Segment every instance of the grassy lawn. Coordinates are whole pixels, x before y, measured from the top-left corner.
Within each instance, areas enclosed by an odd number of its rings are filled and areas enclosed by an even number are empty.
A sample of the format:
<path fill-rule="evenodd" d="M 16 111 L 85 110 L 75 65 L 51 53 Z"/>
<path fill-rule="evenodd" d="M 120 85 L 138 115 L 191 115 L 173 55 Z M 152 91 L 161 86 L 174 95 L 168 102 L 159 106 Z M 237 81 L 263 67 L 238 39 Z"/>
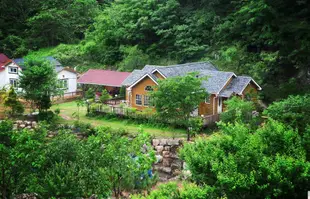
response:
<path fill-rule="evenodd" d="M 146 132 L 157 138 L 173 137 L 178 138 L 182 137 L 186 137 L 186 131 L 182 129 L 166 128 L 158 128 L 145 125 L 134 124 L 127 121 L 128 120 L 112 119 L 108 120 L 103 118 L 94 118 L 86 117 L 86 107 L 80 107 L 80 121 L 88 123 L 90 123 L 95 126 L 108 126 L 114 129 L 125 129 L 130 132 L 134 134 L 138 132 L 141 127 Z M 62 122 L 72 124 L 74 120 L 74 118 L 72 118 L 72 114 L 77 111 L 77 106 L 75 102 L 68 102 L 66 103 L 58 104 L 53 106 L 51 110 L 54 110 L 58 108 L 60 109 L 60 115 L 63 119 L 64 118 Z"/>

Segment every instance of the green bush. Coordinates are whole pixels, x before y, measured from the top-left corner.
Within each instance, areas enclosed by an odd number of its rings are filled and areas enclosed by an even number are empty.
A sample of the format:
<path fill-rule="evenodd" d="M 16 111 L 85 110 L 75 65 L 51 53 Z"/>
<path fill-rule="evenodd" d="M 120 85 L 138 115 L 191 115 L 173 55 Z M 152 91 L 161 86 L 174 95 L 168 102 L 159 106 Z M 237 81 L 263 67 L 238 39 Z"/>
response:
<path fill-rule="evenodd" d="M 237 121 L 247 124 L 248 124 L 253 127 L 257 126 L 257 123 L 259 123 L 259 115 L 258 111 L 257 114 L 254 118 L 253 116 L 253 111 L 255 111 L 255 107 L 253 102 L 251 101 L 245 101 L 238 97 L 234 97 L 224 102 L 226 105 L 226 109 L 220 116 L 221 121 L 225 123 L 233 123 Z"/>
<path fill-rule="evenodd" d="M 286 99 L 282 100 L 278 102 L 275 102 L 268 107 L 263 113 L 267 116 L 278 121 L 280 121 L 291 126 L 300 130 L 300 132 L 303 132 L 307 125 L 310 124 L 310 95 L 308 94 L 309 95 L 299 96 L 301 95 L 294 96 L 290 96 Z"/>
<path fill-rule="evenodd" d="M 6 94 L 4 94 L 4 106 L 10 108 L 9 115 L 13 117 L 23 114 L 24 110 L 23 104 L 18 100 L 18 97 L 14 88 L 15 87 L 11 87 L 9 91 L 6 92 Z"/>
<path fill-rule="evenodd" d="M 95 97 L 95 92 L 93 88 L 89 88 L 86 92 L 85 94 L 85 98 L 88 99 L 94 99 Z"/>
<path fill-rule="evenodd" d="M 192 179 L 198 184 L 214 187 L 217 197 L 238 198 L 271 198 L 299 198 L 306 197 L 308 187 L 307 186 L 310 182 L 310 172 L 309 174 L 310 163 L 307 157 L 308 150 L 303 143 L 303 138 L 292 128 L 276 121 L 271 120 L 266 122 L 264 126 L 254 131 L 244 124 L 239 123 L 229 124 L 221 124 L 219 133 L 207 138 L 198 138 L 194 144 L 186 144 L 181 151 L 181 158 L 187 163 L 192 175 Z"/>
<path fill-rule="evenodd" d="M 93 126 L 89 123 L 87 123 L 79 121 L 75 121 L 74 124 L 74 130 L 78 133 L 82 133 L 87 136 L 89 136 L 95 134 L 95 130 Z"/>
<path fill-rule="evenodd" d="M 100 100 L 101 103 L 103 103 L 112 98 L 106 89 L 103 89 L 101 93 Z"/>
<path fill-rule="evenodd" d="M 159 185 L 157 189 L 153 190 L 150 194 L 146 196 L 138 195 L 132 195 L 131 198 L 134 199 L 200 199 L 211 198 L 213 195 L 213 189 L 209 187 L 198 186 L 192 183 L 184 182 L 183 183 L 181 189 L 176 182 L 167 182 L 169 183 Z"/>

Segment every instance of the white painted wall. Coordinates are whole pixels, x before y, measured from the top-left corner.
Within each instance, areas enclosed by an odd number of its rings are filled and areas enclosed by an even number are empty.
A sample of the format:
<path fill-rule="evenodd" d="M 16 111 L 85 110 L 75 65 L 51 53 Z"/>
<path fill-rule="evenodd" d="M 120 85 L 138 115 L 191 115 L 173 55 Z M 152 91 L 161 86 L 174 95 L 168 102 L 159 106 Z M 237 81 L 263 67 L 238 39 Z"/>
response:
<path fill-rule="evenodd" d="M 2 87 L 9 88 L 10 86 L 10 79 L 16 79 L 18 80 L 21 73 L 22 72 L 21 68 L 19 68 L 16 64 L 12 62 L 13 63 L 11 63 L 5 67 L 5 69 L 6 70 L 0 71 L 0 88 L 4 88 Z M 18 69 L 18 73 L 16 74 L 10 73 L 9 70 L 10 67 L 17 67 Z"/>
<path fill-rule="evenodd" d="M 65 92 L 64 93 L 76 92 L 77 88 L 77 74 L 66 70 L 61 70 L 63 71 L 58 72 L 57 77 L 59 80 L 66 79 L 68 80 L 68 89 L 63 91 Z"/>
<path fill-rule="evenodd" d="M 19 67 L 18 69 L 18 74 L 15 74 L 9 73 L 9 68 L 12 67 L 18 67 L 15 63 L 12 62 L 11 64 L 7 65 L 3 71 L 0 71 L 0 88 L 6 87 L 4 88 L 10 88 L 10 79 L 19 79 L 20 74 L 21 76 L 22 71 Z M 59 72 L 58 71 L 57 78 L 60 79 L 67 79 L 68 81 L 68 89 L 64 90 L 64 93 L 76 92 L 77 88 L 77 74 L 69 71 L 63 70 Z"/>

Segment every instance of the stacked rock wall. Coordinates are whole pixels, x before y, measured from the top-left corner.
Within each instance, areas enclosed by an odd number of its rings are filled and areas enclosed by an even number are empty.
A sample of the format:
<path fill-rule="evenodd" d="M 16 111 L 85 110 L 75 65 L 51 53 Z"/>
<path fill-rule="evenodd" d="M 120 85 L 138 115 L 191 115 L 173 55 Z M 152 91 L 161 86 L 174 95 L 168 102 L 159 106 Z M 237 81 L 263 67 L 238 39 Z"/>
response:
<path fill-rule="evenodd" d="M 180 175 L 183 168 L 183 164 L 182 160 L 180 160 L 177 154 L 178 154 L 178 150 L 183 144 L 184 139 L 153 139 L 152 141 L 152 145 L 154 148 L 156 152 L 156 156 L 158 161 L 154 166 L 154 170 L 158 173 L 159 177 L 159 181 L 167 181 L 175 178 Z"/>
<path fill-rule="evenodd" d="M 33 129 L 37 127 L 37 122 L 33 121 L 26 121 L 18 120 L 14 122 L 14 129 L 22 129 L 26 128 L 29 129 Z"/>

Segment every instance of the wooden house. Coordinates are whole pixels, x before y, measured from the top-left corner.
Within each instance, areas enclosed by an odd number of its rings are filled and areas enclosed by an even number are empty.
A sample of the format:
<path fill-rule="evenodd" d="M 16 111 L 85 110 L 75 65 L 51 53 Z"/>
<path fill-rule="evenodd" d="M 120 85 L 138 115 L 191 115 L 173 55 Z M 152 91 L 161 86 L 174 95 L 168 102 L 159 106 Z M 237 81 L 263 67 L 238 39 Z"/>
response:
<path fill-rule="evenodd" d="M 227 72 L 219 71 L 215 66 L 208 62 L 198 62 L 192 63 L 168 66 L 161 66 L 147 65 L 141 70 L 134 70 L 122 83 L 126 88 L 126 101 L 129 106 L 142 110 L 145 108 L 150 106 L 150 98 L 147 93 L 152 90 L 155 85 L 158 85 L 158 80 L 178 76 L 183 76 L 192 72 L 197 72 L 197 77 L 208 77 L 202 83 L 202 85 L 210 95 L 210 97 L 198 105 L 198 114 L 202 116 L 215 115 L 219 114 L 225 110 L 225 106 L 223 102 L 233 96 L 239 96 L 244 99 L 252 100 L 256 100 L 255 97 L 257 93 L 261 88 L 251 77 L 245 76 L 238 76 L 232 72 Z"/>

